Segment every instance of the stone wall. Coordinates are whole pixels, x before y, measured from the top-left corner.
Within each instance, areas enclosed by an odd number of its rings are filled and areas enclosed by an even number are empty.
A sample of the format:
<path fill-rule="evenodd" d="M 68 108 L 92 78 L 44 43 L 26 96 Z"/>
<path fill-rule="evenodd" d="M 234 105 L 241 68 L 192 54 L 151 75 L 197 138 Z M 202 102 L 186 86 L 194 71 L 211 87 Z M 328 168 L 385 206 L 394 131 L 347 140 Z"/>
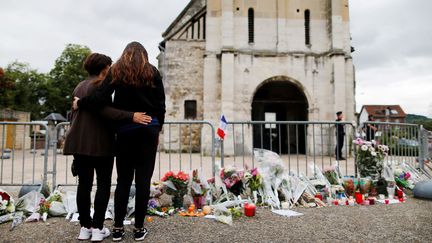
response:
<path fill-rule="evenodd" d="M 197 104 L 197 115 L 196 120 L 203 120 L 203 78 L 204 64 L 203 60 L 205 52 L 205 42 L 193 40 L 171 40 L 166 42 L 165 52 L 159 55 L 159 69 L 163 75 L 166 95 L 166 120 L 172 121 L 185 120 L 185 107 L 184 105 L 186 100 L 196 100 Z M 166 150 L 169 147 L 174 150 L 179 150 L 179 145 L 178 138 L 179 130 L 178 126 L 171 126 L 171 139 L 167 131 L 169 124 L 164 129 L 164 139 L 163 146 Z M 192 137 L 193 151 L 200 151 L 200 147 L 199 149 L 201 128 L 196 126 L 192 126 Z M 182 136 L 183 140 L 181 144 L 181 148 L 189 148 L 190 144 L 189 127 L 183 125 L 181 128 L 183 134 L 188 136 Z M 168 141 L 171 141 L 171 146 L 167 145 Z"/>

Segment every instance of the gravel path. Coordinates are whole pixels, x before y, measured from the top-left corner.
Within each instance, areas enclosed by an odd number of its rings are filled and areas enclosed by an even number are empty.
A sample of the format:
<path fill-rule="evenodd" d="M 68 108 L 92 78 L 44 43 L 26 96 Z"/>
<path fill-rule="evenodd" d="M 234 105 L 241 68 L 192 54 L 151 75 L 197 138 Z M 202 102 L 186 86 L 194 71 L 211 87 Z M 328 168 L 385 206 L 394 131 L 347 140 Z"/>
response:
<path fill-rule="evenodd" d="M 432 242 L 432 202 L 410 198 L 406 203 L 393 205 L 358 206 L 352 207 L 342 206 L 317 209 L 295 209 L 295 211 L 302 212 L 305 216 L 287 218 L 275 215 L 268 209 L 258 209 L 256 217 L 252 218 L 243 217 L 234 221 L 233 227 L 202 218 L 187 218 L 176 216 L 165 219 L 155 217 L 153 222 L 146 224 L 150 232 L 145 242 L 281 242 L 354 242 Z M 0 242 L 77 242 L 75 238 L 79 230 L 79 225 L 66 222 L 61 218 L 50 218 L 47 223 L 28 223 L 18 226 L 14 231 L 9 231 L 10 223 L 0 225 Z M 127 236 L 124 242 L 134 242 L 131 236 L 132 227 L 130 225 L 127 229 Z M 111 226 L 112 222 L 108 220 L 107 225 Z M 104 242 L 110 242 L 110 238 Z"/>

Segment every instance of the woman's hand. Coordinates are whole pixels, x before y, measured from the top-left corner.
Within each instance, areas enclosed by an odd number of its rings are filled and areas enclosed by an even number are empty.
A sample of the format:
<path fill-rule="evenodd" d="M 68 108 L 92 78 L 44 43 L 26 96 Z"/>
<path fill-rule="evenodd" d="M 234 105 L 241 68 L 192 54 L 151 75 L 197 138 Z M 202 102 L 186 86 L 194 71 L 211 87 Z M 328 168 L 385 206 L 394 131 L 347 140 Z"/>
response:
<path fill-rule="evenodd" d="M 78 108 L 79 108 L 77 103 L 80 98 L 78 97 L 74 97 L 73 103 L 72 106 L 73 110 L 78 110 Z"/>
<path fill-rule="evenodd" d="M 140 112 L 135 112 L 133 115 L 133 122 L 146 125 L 151 122 L 152 119 L 151 116 L 146 115 L 146 113 Z"/>

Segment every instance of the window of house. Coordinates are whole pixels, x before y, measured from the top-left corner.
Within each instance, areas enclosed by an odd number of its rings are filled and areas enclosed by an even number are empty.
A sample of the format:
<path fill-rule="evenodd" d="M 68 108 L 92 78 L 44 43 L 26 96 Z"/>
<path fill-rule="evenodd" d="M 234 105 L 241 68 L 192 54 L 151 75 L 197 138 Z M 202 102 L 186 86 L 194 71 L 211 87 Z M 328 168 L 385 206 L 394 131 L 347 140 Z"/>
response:
<path fill-rule="evenodd" d="M 249 8 L 248 11 L 248 42 L 250 43 L 254 43 L 254 10 L 253 8 Z"/>
<path fill-rule="evenodd" d="M 310 45 L 310 10 L 305 10 L 304 14 L 305 24 L 305 43 L 306 45 Z"/>
<path fill-rule="evenodd" d="M 185 115 L 185 119 L 196 119 L 197 117 L 197 101 L 195 100 L 186 100 L 184 104 Z"/>

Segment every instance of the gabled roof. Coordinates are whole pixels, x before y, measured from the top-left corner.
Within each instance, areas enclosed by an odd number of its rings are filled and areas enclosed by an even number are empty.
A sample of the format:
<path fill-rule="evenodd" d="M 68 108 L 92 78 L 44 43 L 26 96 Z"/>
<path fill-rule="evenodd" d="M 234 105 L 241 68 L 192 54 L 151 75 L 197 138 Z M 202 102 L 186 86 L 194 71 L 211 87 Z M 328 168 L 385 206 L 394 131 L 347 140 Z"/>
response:
<path fill-rule="evenodd" d="M 363 105 L 363 106 L 360 113 L 362 113 L 364 109 L 369 115 L 373 115 L 375 118 L 386 117 L 386 113 L 390 113 L 390 117 L 402 117 L 402 118 L 406 117 L 406 114 L 400 106 L 401 105 Z"/>
<path fill-rule="evenodd" d="M 172 35 L 174 35 L 179 31 L 192 19 L 198 14 L 200 14 L 206 7 L 206 0 L 191 0 L 188 4 L 176 18 L 162 34 L 162 36 L 165 40 L 169 39 Z"/>

